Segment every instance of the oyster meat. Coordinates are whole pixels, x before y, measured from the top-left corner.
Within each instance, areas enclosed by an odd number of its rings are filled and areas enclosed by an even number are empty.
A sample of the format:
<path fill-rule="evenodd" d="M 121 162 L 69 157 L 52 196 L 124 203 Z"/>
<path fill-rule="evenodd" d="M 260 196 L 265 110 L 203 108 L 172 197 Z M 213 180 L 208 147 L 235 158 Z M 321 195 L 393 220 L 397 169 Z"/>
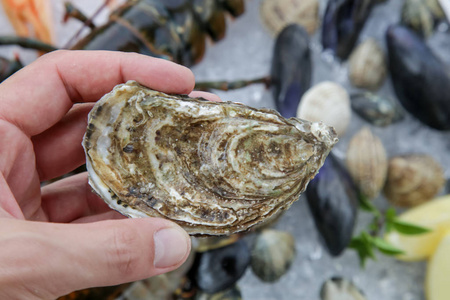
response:
<path fill-rule="evenodd" d="M 295 118 L 286 119 L 273 110 L 252 108 L 239 103 L 225 102 L 212 102 L 204 99 L 166 94 L 148 89 L 133 81 L 115 87 L 96 104 L 89 115 L 88 126 L 83 143 L 85 151 L 90 185 L 112 208 L 129 217 L 163 217 L 178 223 L 191 235 L 226 235 L 245 230 L 256 224 L 269 219 L 292 204 L 319 170 L 330 150 L 337 141 L 335 130 L 322 123 L 313 123 Z"/>

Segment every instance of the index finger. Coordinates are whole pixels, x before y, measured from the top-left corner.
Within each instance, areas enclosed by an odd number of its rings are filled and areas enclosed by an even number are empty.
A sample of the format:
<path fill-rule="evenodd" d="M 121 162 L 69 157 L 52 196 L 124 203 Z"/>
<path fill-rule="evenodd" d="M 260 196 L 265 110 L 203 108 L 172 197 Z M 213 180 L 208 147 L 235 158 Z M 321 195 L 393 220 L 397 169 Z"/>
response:
<path fill-rule="evenodd" d="M 42 132 L 53 125 L 65 115 L 75 102 L 91 102 L 96 101 L 118 84 L 131 80 L 135 80 L 144 85 L 157 90 L 169 93 L 188 94 L 193 88 L 195 83 L 193 74 L 189 69 L 171 62 L 134 53 L 128 53 L 108 51 L 78 51 L 62 50 L 45 55 L 9 78 L 0 85 L 0 118 L 12 123 L 22 129 L 27 135 L 32 136 Z"/>

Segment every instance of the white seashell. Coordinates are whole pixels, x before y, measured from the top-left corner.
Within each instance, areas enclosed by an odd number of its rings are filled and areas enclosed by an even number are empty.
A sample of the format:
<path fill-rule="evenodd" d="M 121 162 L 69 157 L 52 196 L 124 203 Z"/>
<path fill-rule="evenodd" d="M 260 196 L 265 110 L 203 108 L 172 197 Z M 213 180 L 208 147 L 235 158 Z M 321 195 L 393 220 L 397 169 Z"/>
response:
<path fill-rule="evenodd" d="M 334 128 L 339 137 L 342 137 L 345 133 L 351 120 L 351 105 L 349 96 L 347 92 L 343 87 L 336 83 L 328 81 L 324 81 L 314 86 L 305 93 L 302 98 L 298 107 L 297 114 L 298 118 L 314 122 L 318 121 L 322 121 L 326 124 Z"/>

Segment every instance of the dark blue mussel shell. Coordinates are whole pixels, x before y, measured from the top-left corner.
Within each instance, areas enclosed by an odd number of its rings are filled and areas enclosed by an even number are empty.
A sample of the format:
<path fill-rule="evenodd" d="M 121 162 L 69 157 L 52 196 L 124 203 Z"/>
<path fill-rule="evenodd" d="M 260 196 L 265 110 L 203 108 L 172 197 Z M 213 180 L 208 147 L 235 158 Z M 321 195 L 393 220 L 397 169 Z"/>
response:
<path fill-rule="evenodd" d="M 406 27 L 399 25 L 392 25 L 387 29 L 386 36 L 389 59 L 389 68 L 393 83 L 394 89 L 399 100 L 406 110 L 426 125 L 438 130 L 450 130 L 450 92 L 448 91 L 450 86 L 450 75 L 444 64 L 438 59 L 420 37 L 414 32 Z"/>
<path fill-rule="evenodd" d="M 329 0 L 326 9 L 323 19 L 322 34 L 322 44 L 324 49 L 330 49 L 336 55 L 343 60 L 347 59 L 354 47 L 360 33 L 369 15 L 374 4 L 381 2 L 378 0 Z"/>
<path fill-rule="evenodd" d="M 201 290 L 207 293 L 216 293 L 232 287 L 244 274 L 250 263 L 250 250 L 245 241 L 241 239 L 230 245 L 216 249 L 207 251 L 201 253 L 197 253 L 194 264 L 190 271 L 189 277 L 191 277 L 198 287 Z"/>
<path fill-rule="evenodd" d="M 310 182 L 306 191 L 307 201 L 316 226 L 330 254 L 337 257 L 348 245 L 352 237 L 354 227 L 356 219 L 358 206 L 358 194 L 357 189 L 348 172 L 340 162 L 330 153 L 321 169 L 314 179 Z"/>
<path fill-rule="evenodd" d="M 297 108 L 301 98 L 304 93 L 311 85 L 312 65 L 309 44 L 309 36 L 303 27 L 297 24 L 293 24 L 286 27 L 277 37 L 274 49 L 271 70 L 271 88 L 272 92 L 278 112 L 283 116 L 287 118 L 296 116 Z"/>
<path fill-rule="evenodd" d="M 361 93 L 355 93 L 350 96 L 352 109 L 362 118 L 373 125 L 383 127 L 402 120 L 404 116 L 404 112 L 400 104 L 399 104 L 389 97 L 382 96 L 369 92 L 363 92 Z"/>

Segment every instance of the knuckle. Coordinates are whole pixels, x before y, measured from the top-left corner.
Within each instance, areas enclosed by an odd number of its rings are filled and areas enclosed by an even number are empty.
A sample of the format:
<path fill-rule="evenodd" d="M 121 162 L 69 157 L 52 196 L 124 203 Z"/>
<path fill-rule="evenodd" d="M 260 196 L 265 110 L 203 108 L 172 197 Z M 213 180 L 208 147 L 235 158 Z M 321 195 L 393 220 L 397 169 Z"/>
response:
<path fill-rule="evenodd" d="M 113 234 L 113 242 L 112 240 L 109 256 L 111 257 L 110 262 L 110 267 L 112 267 L 119 276 L 129 277 L 139 273 L 139 270 L 145 262 L 142 258 L 142 254 L 143 244 L 138 234 L 129 226 L 122 226 L 114 229 Z"/>

